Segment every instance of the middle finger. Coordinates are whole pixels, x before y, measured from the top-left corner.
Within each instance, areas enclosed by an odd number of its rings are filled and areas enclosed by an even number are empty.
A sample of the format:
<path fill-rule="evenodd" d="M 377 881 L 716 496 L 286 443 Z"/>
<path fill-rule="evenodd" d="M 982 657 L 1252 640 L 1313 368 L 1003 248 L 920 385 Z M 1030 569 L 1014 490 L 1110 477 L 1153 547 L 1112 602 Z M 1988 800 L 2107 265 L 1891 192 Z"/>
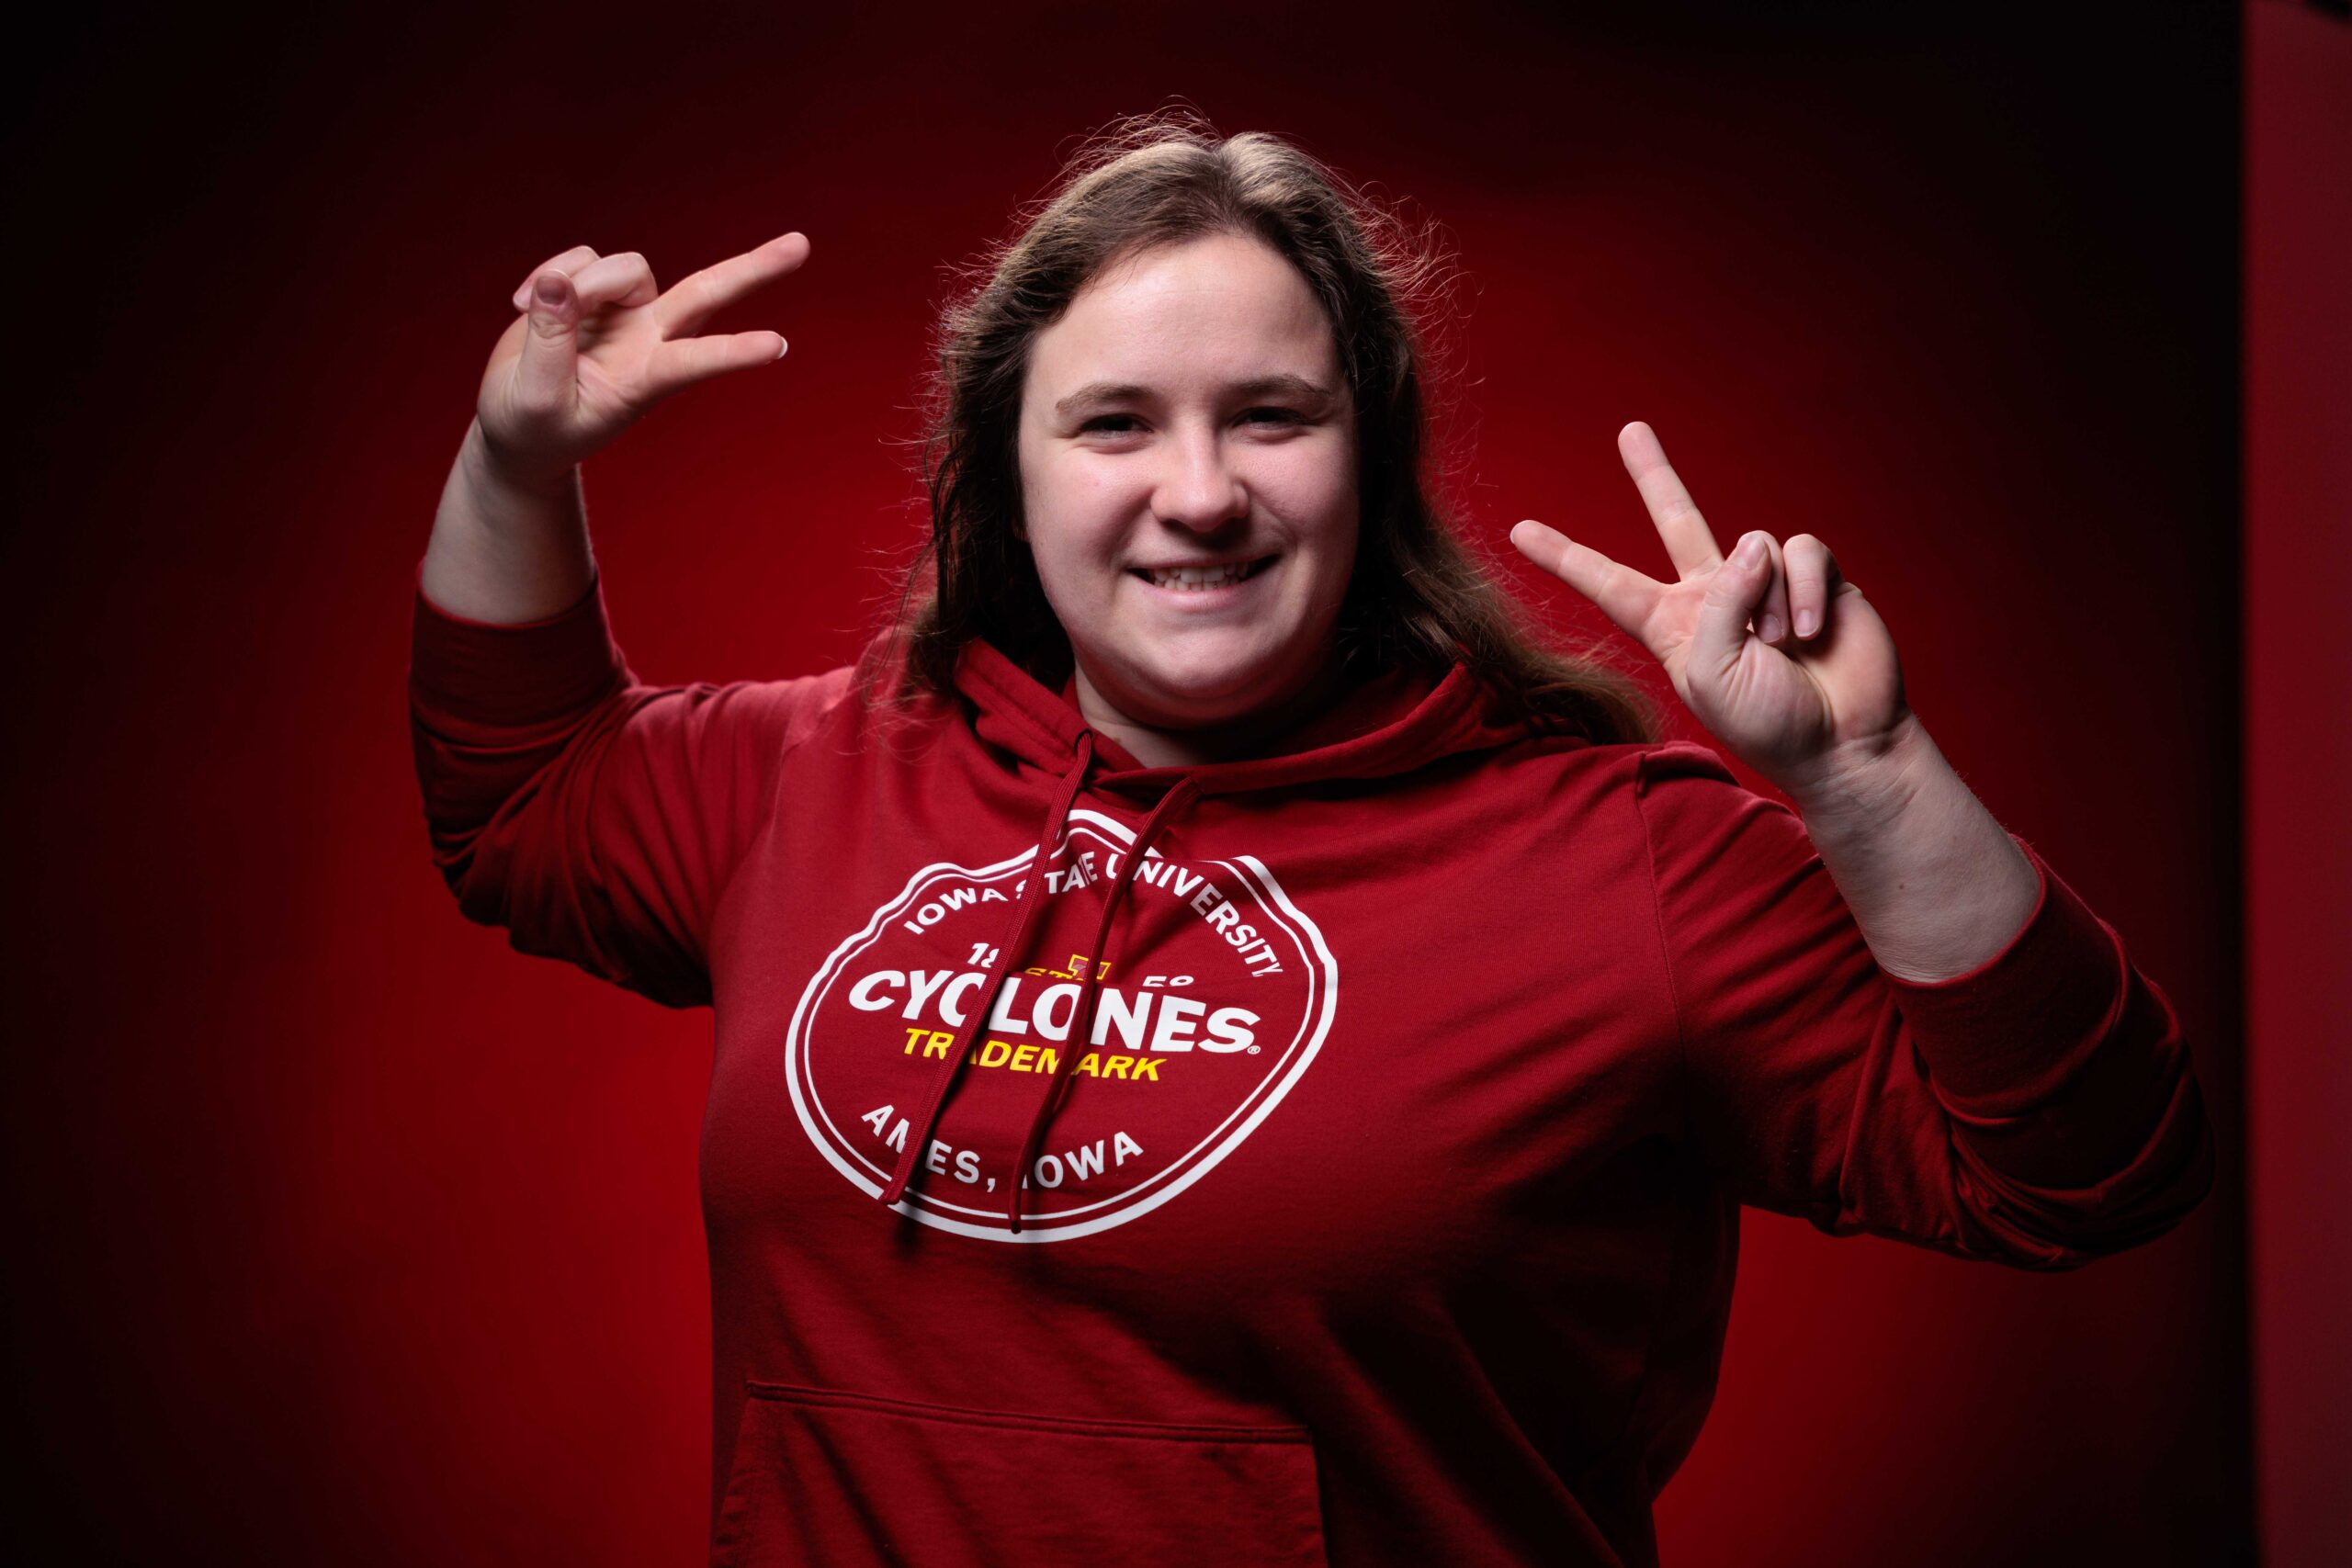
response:
<path fill-rule="evenodd" d="M 1682 581 L 1718 566 L 1724 559 L 1709 527 L 1668 462 L 1654 432 L 1645 422 L 1633 422 L 1620 433 L 1620 454 L 1644 499 L 1672 562 Z"/>

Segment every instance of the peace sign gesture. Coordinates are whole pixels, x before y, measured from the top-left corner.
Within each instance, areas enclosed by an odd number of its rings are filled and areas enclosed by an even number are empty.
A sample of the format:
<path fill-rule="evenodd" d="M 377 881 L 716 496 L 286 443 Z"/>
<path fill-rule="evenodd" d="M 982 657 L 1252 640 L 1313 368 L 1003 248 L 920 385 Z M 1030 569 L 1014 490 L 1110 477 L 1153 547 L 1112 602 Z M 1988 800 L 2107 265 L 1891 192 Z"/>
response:
<path fill-rule="evenodd" d="M 603 256 L 583 244 L 547 259 L 515 289 L 512 303 L 520 312 L 492 351 L 481 388 L 477 413 L 485 449 L 501 472 L 532 486 L 553 481 L 612 440 L 656 402 L 691 385 L 728 371 L 774 363 L 786 351 L 783 336 L 768 330 L 696 337 L 694 333 L 716 311 L 801 265 L 810 253 L 808 239 L 796 231 L 703 270 L 661 292 L 644 255 L 634 251 Z"/>
<path fill-rule="evenodd" d="M 1886 748 L 1908 714 L 1896 652 L 1884 625 L 1858 588 L 1844 580 L 1826 544 L 1804 533 L 1781 542 L 1763 530 L 1750 531 L 1726 559 L 1647 424 L 1635 421 L 1619 434 L 1620 452 L 1646 504 L 1679 580 L 1664 584 L 1532 520 L 1517 524 L 1510 536 L 1521 552 L 1592 602 L 1662 663 L 1676 691 L 1705 728 L 1759 774 L 1800 802 L 1844 767 L 1861 763 Z"/>

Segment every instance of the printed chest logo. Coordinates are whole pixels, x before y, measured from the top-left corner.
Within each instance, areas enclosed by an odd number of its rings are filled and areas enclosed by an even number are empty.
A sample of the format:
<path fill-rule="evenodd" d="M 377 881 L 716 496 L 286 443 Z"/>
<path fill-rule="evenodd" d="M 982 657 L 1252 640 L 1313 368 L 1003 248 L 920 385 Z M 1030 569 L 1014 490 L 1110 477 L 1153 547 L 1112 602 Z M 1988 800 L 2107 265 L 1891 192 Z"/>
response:
<path fill-rule="evenodd" d="M 1019 898 L 1045 897 L 1024 964 L 1011 969 L 897 1211 L 939 1229 L 986 1240 L 1042 1244 L 1095 1234 L 1144 1215 L 1200 1182 L 1269 1117 L 1309 1067 L 1329 1033 L 1337 1006 L 1338 965 L 1319 930 L 1254 856 L 1182 863 L 1148 850 L 1125 896 L 1107 956 L 1073 951 L 1092 939 L 1109 882 L 1119 874 L 1133 834 L 1112 818 L 1078 808 L 1040 877 L 1031 877 L 1034 848 L 989 865 L 927 864 L 830 953 L 801 996 L 787 1033 L 785 1067 L 797 1119 L 823 1158 L 863 1192 L 878 1199 L 911 1134 L 910 1125 L 985 984 Z M 1064 1055 L 1074 1053 L 1065 1094 L 1025 1181 L 1022 1232 L 1003 1222 L 1019 1144 Z M 1071 1039 L 1086 964 L 1098 970 L 1096 1012 L 1084 1040 Z"/>

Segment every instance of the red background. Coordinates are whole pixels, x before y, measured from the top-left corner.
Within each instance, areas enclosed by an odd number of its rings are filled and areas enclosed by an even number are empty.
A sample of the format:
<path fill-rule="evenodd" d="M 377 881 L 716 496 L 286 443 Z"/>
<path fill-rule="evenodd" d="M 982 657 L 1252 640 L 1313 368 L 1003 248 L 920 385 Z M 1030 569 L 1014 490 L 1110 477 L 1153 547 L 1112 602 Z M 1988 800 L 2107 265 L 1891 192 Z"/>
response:
<path fill-rule="evenodd" d="M 2352 638 L 2345 635 L 2345 594 L 2352 585 L 2352 6 L 2331 21 L 2305 8 L 2264 3 L 2248 8 L 2244 209 L 2245 665 L 2248 1166 L 2259 1523 L 2268 1562 L 2279 1568 L 2352 1563 L 2352 1257 L 2345 1216 L 2352 1205 L 2352 1166 L 2342 1130 L 2352 1116 Z"/>
<path fill-rule="evenodd" d="M 81 17 L 10 113 L 35 279 L 17 293 L 19 432 L 5 650 L 17 731 L 9 750 L 8 1392 L 35 1450 L 6 1527 L 104 1561 L 688 1563 L 704 1549 L 709 1435 L 707 1300 L 693 1160 L 711 1036 L 707 1013 L 669 1013 L 464 923 L 427 861 L 402 693 L 411 575 L 510 292 L 537 261 L 575 243 L 647 253 L 662 282 L 791 228 L 814 241 L 803 272 L 718 324 L 783 330 L 790 355 L 662 409 L 587 469 L 590 513 L 618 634 L 649 681 L 790 674 L 845 660 L 922 518 L 906 446 L 933 307 L 1086 130 L 1182 94 L 1227 130 L 1272 129 L 1447 227 L 1464 271 L 1468 524 L 1488 546 L 1533 515 L 1656 573 L 1666 564 L 1612 445 L 1625 420 L 1649 420 L 1721 536 L 1819 532 L 1895 631 L 1916 708 L 1982 798 L 2115 925 L 2186 1017 L 2224 1150 L 2220 1190 L 2176 1235 L 2072 1276 L 2034 1277 L 1752 1215 L 1720 1400 L 1659 1515 L 1670 1564 L 2243 1561 L 2252 1528 L 2240 1069 L 2238 167 L 2240 20 L 2228 7 L 2113 7 L 2021 28 L 1971 8 L 1673 8 L 1562 21 L 1542 7 L 1454 4 L 1388 17 L 1213 5 L 802 19 L 779 10 L 311 15 L 265 26 Z M 1564 630 L 1602 635 L 1599 613 L 1521 571 Z"/>

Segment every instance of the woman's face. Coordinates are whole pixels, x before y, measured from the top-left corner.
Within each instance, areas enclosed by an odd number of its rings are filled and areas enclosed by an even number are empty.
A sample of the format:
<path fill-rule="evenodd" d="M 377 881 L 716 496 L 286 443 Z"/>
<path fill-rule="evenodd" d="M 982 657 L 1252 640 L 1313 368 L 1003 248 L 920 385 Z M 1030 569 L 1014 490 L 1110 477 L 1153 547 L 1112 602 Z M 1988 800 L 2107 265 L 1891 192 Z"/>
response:
<path fill-rule="evenodd" d="M 1223 234 L 1146 251 L 1101 273 L 1031 344 L 1017 444 L 1028 540 L 1046 597 L 1071 641 L 1082 698 L 1152 730 L 1191 730 L 1266 713 L 1306 694 L 1333 665 L 1332 631 L 1353 564 L 1358 529 L 1353 411 L 1329 321 L 1305 279 L 1272 249 L 1252 239 Z"/>

